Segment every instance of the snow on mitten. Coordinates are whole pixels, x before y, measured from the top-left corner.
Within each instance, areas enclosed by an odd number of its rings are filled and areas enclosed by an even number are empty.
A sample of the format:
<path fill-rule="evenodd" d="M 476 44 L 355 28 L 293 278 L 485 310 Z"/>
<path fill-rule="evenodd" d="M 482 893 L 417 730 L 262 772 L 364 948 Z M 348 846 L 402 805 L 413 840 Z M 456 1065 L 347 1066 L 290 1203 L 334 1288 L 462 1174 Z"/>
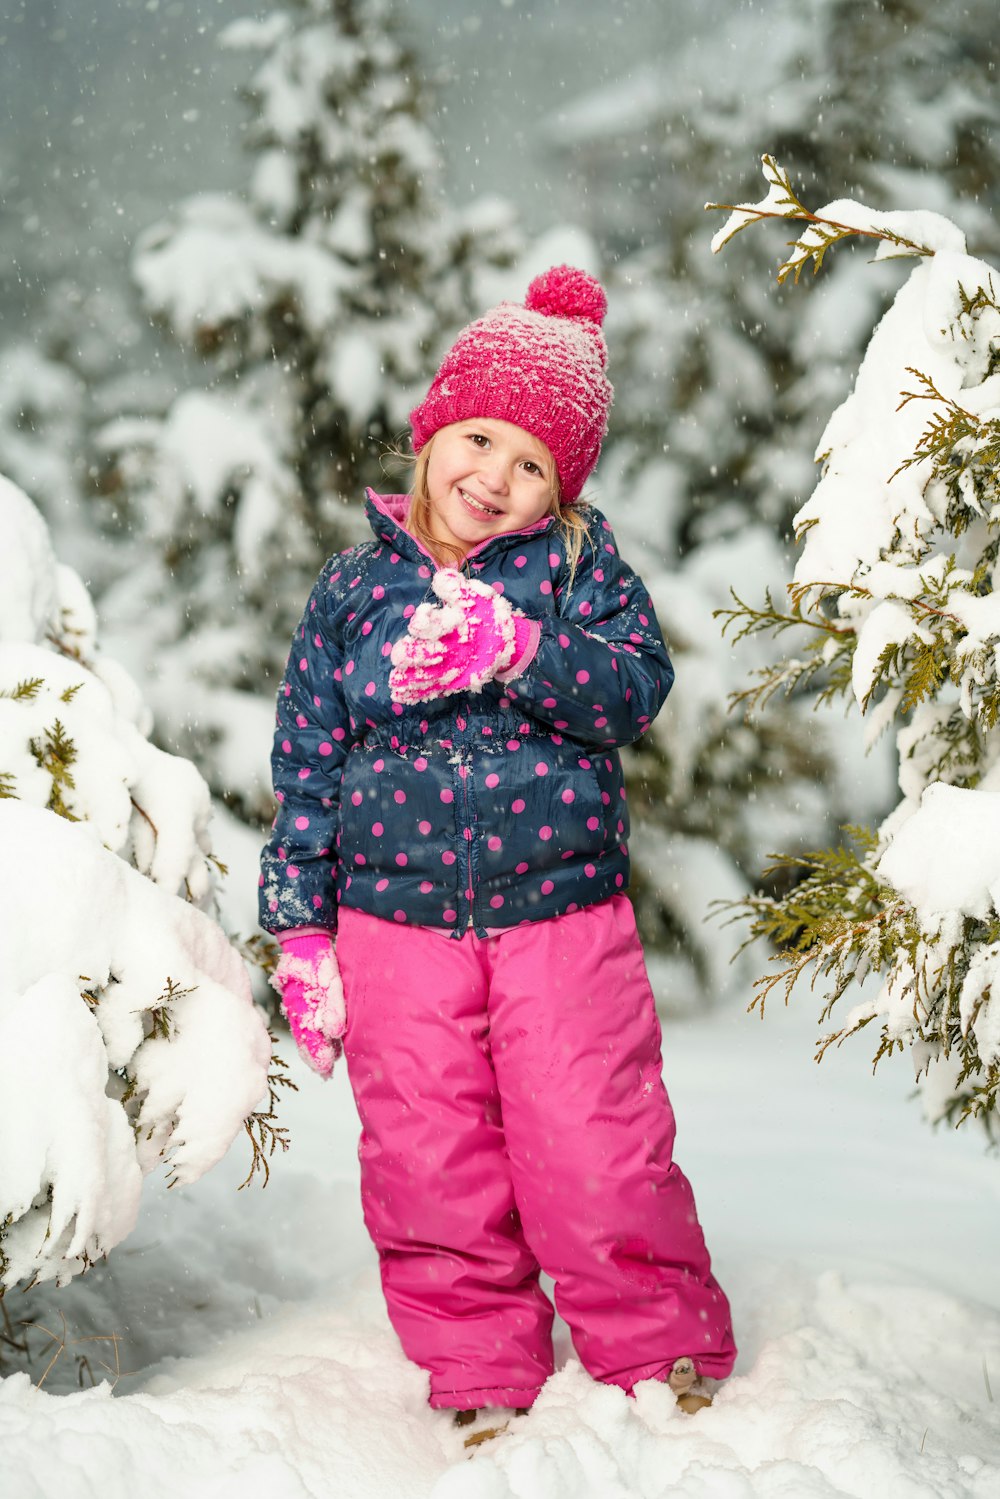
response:
<path fill-rule="evenodd" d="M 486 683 L 523 660 L 539 628 L 490 586 L 467 577 L 457 569 L 447 568 L 436 571 L 431 585 L 441 604 L 422 603 L 409 620 L 407 633 L 394 643 L 391 654 L 390 695 L 395 702 L 413 704 L 461 692 L 480 692 Z"/>
<path fill-rule="evenodd" d="M 347 1024 L 342 980 L 329 933 L 306 929 L 276 934 L 283 953 L 270 980 L 281 999 L 281 1006 L 302 1059 L 323 1078 L 329 1077 L 342 1050 L 341 1038 Z"/>

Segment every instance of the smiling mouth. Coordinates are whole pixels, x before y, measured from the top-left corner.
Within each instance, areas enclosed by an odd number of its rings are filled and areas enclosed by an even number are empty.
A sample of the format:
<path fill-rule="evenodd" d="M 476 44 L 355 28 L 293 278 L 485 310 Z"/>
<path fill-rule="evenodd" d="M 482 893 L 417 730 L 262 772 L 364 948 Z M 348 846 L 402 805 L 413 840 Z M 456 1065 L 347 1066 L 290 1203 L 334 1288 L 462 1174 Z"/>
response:
<path fill-rule="evenodd" d="M 485 518 L 493 518 L 503 515 L 502 511 L 488 506 L 477 500 L 466 491 L 459 489 L 459 493 L 467 506 L 476 514 Z"/>

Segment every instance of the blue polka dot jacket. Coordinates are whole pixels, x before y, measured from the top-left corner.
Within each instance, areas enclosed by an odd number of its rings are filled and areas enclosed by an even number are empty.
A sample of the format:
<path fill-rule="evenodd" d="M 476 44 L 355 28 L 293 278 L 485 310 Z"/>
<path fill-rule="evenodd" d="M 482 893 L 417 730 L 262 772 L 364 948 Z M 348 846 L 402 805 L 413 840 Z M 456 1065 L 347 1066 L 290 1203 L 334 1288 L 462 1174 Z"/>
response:
<path fill-rule="evenodd" d="M 553 516 L 525 530 L 496 535 L 469 552 L 465 568 L 541 624 L 537 652 L 515 679 L 412 707 L 393 703 L 389 693 L 390 651 L 417 605 L 430 598 L 434 561 L 403 527 L 408 498 L 368 492 L 367 513 L 375 538 L 335 556 L 323 568 L 296 633 L 278 698 L 272 765 L 278 812 L 261 860 L 260 924 L 272 933 L 309 925 L 335 930 L 339 903 L 385 919 L 477 934 L 573 911 L 623 890 L 629 882 L 628 815 L 618 746 L 635 741 L 650 727 L 673 682 L 673 670 L 643 581 L 620 557 L 609 523 L 594 507 L 582 507 L 590 532 L 572 577 L 564 541 Z"/>

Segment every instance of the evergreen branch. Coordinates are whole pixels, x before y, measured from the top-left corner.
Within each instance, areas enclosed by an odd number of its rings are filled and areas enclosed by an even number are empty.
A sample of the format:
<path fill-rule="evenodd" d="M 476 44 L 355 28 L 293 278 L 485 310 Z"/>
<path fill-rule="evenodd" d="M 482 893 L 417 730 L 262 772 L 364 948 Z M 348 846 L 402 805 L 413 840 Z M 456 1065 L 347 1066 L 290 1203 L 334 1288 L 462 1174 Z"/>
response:
<path fill-rule="evenodd" d="M 17 794 L 15 789 L 16 781 L 16 777 L 14 773 L 10 772 L 0 772 L 0 799 L 17 799 Z"/>
<path fill-rule="evenodd" d="M 46 808 L 73 822 L 80 821 L 78 817 L 69 810 L 63 795 L 64 790 L 75 790 L 75 781 L 70 768 L 77 760 L 78 754 L 75 743 L 68 735 L 62 722 L 57 718 L 52 727 L 45 730 L 41 741 L 36 739 L 29 741 L 29 747 L 38 765 L 49 773 L 53 782 Z"/>
<path fill-rule="evenodd" d="M 287 1065 L 275 1049 L 278 1043 L 277 1035 L 269 1030 L 272 1047 L 272 1069 L 268 1074 L 268 1105 L 266 1110 L 257 1110 L 244 1121 L 244 1127 L 251 1144 L 252 1156 L 250 1168 L 246 1177 L 237 1190 L 242 1190 L 250 1184 L 259 1172 L 263 1177 L 262 1186 L 266 1188 L 270 1179 L 270 1159 L 278 1147 L 284 1154 L 290 1147 L 289 1129 L 276 1123 L 276 1112 L 279 1099 L 278 1089 L 283 1088 L 298 1092 L 298 1085 L 288 1076 Z"/>
<path fill-rule="evenodd" d="M 797 283 L 804 266 L 812 260 L 814 273 L 818 272 L 829 249 L 835 244 L 850 238 L 869 239 L 891 244 L 903 252 L 928 258 L 935 253 L 929 247 L 889 229 L 851 225 L 822 214 L 816 214 L 807 209 L 792 188 L 788 174 L 771 155 L 765 154 L 762 159 L 765 180 L 769 186 L 767 197 L 756 204 L 727 204 L 711 202 L 705 205 L 707 210 L 729 211 L 731 217 L 724 230 L 712 243 L 716 252 L 750 224 L 769 219 L 799 220 L 809 226 L 797 238 L 788 242 L 793 252 L 779 267 L 777 279 L 780 285 L 790 277 Z"/>
<path fill-rule="evenodd" d="M 15 701 L 34 700 L 44 683 L 44 678 L 33 678 L 20 681 L 12 690 L 0 689 L 0 697 Z"/>

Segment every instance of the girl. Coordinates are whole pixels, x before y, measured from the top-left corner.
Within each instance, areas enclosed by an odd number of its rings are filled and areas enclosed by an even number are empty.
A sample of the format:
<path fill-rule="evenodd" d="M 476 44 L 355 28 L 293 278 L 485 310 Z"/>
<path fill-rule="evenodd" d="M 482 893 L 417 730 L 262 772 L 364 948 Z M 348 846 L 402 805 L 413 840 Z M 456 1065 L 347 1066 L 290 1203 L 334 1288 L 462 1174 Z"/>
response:
<path fill-rule="evenodd" d="M 577 501 L 599 453 L 611 400 L 603 335 L 604 291 L 585 273 L 560 266 L 532 282 L 524 307 L 505 302 L 461 333 L 411 419 L 416 468 L 411 496 L 367 496 L 374 539 L 329 559 L 310 598 L 279 694 L 273 765 L 278 814 L 262 859 L 261 920 L 284 949 L 274 980 L 300 1051 L 325 1076 L 342 1047 L 363 1127 L 360 1154 L 365 1222 L 377 1248 L 388 1312 L 408 1356 L 429 1372 L 431 1406 L 454 1409 L 460 1425 L 485 1406 L 525 1411 L 552 1370 L 552 1306 L 538 1283 L 545 1270 L 582 1362 L 593 1377 L 631 1391 L 637 1380 L 667 1379 L 689 1411 L 710 1401 L 702 1379 L 727 1376 L 735 1359 L 727 1301 L 713 1277 L 688 1182 L 672 1161 L 673 1117 L 661 1077 L 660 1033 L 629 898 L 628 815 L 617 747 L 640 738 L 662 706 L 674 676 L 645 586 L 620 557 L 607 520 Z"/>

